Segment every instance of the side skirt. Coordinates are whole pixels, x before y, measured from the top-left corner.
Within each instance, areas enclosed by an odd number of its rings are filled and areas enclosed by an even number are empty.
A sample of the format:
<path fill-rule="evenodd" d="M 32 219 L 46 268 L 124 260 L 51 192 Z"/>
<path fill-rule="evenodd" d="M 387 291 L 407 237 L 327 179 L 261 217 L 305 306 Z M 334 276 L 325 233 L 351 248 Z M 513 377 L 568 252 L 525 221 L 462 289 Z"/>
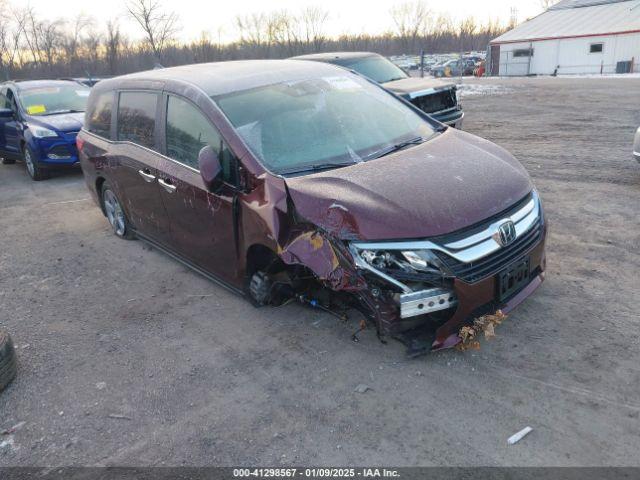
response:
<path fill-rule="evenodd" d="M 245 292 L 241 289 L 234 286 L 228 283 L 214 275 L 204 270 L 178 254 L 170 250 L 149 238 L 141 234 L 134 230 L 136 237 L 137 237 L 187 267 L 193 270 L 209 280 L 230 291 L 241 296 L 246 296 Z"/>

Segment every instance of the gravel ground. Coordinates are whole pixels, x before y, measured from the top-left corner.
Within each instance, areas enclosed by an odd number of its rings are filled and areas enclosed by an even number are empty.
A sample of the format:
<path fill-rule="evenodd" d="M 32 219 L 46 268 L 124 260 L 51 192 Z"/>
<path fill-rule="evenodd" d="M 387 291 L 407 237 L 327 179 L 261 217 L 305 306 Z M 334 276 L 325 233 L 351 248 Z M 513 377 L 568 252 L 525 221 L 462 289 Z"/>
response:
<path fill-rule="evenodd" d="M 639 244 L 640 166 L 631 159 L 632 134 L 640 123 L 640 79 L 472 79 L 474 95 L 465 95 L 466 129 L 508 148 L 524 163 L 541 192 L 552 229 L 548 244 L 547 282 L 498 329 L 494 341 L 483 341 L 481 351 L 447 351 L 407 361 L 400 343 L 379 344 L 372 329 L 363 333 L 359 344 L 349 340 L 358 320 L 345 324 L 331 316 L 298 306 L 257 309 L 139 241 L 121 241 L 111 235 L 105 219 L 90 199 L 80 173 L 67 173 L 39 183 L 29 181 L 21 164 L 0 167 L 0 325 L 12 332 L 19 357 L 18 379 L 0 395 L 0 430 L 25 422 L 13 435 L 0 435 L 0 465 L 378 465 L 640 465 L 637 448 L 640 441 Z M 516 446 L 507 446 L 507 438 L 529 424 L 534 430 Z M 371 387 L 364 394 L 353 391 L 360 383 Z"/>

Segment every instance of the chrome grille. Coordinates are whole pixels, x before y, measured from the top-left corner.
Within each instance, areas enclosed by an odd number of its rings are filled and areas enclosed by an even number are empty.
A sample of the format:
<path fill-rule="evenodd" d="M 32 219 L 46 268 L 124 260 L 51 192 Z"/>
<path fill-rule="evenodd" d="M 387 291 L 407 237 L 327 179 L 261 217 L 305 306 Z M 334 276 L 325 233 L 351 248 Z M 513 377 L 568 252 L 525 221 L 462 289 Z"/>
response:
<path fill-rule="evenodd" d="M 437 250 L 435 253 L 444 264 L 457 277 L 466 282 L 471 283 L 476 282 L 484 278 L 494 275 L 531 251 L 537 245 L 541 238 L 543 226 L 540 217 L 538 218 L 530 229 L 518 238 L 511 245 L 502 248 L 479 260 L 466 263 L 457 260 L 443 252 Z"/>

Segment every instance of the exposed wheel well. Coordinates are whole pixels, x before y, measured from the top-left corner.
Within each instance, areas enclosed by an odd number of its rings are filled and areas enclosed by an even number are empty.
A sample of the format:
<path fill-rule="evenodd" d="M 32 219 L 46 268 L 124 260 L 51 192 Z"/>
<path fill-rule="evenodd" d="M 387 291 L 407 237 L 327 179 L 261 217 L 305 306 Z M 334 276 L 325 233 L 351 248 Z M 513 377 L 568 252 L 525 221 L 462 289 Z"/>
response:
<path fill-rule="evenodd" d="M 248 279 L 256 272 L 262 270 L 266 271 L 277 265 L 285 266 L 273 250 L 261 244 L 254 244 L 247 250 L 246 265 L 246 275 Z"/>

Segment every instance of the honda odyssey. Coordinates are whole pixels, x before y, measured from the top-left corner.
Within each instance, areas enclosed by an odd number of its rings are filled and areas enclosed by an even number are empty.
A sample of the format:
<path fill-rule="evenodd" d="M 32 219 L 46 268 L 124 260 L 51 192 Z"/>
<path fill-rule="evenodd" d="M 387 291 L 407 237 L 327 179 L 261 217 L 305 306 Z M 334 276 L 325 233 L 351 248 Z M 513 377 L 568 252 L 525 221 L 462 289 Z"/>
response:
<path fill-rule="evenodd" d="M 86 122 L 76 141 L 87 186 L 118 237 L 144 239 L 211 279 L 250 298 L 255 305 L 280 304 L 293 297 L 331 311 L 355 307 L 377 328 L 378 335 L 399 338 L 409 345 L 413 354 L 428 350 L 413 343 L 414 334 L 431 329 L 430 349 L 448 348 L 460 342 L 459 330 L 476 316 L 499 309 L 507 313 L 532 293 L 543 281 L 546 226 L 540 199 L 525 169 L 505 150 L 481 138 L 446 126 L 367 79 L 331 64 L 296 60 L 266 60 L 203 64 L 154 70 L 101 81 L 93 88 L 88 102 Z"/>

